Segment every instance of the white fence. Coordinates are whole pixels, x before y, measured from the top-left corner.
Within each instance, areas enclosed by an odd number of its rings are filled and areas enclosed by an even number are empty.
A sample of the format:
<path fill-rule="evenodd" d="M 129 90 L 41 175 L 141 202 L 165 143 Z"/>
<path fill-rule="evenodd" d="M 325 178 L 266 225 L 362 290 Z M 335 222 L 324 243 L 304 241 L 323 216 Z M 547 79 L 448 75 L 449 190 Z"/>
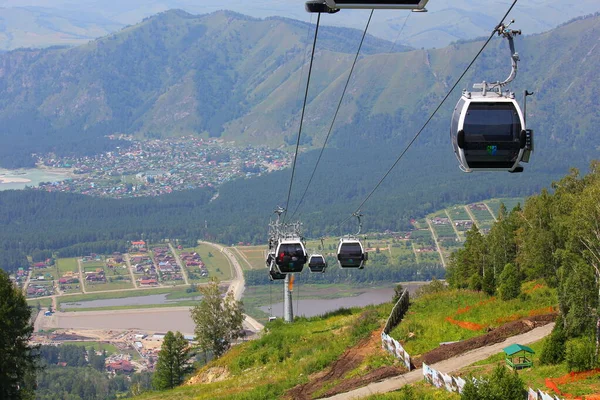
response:
<path fill-rule="evenodd" d="M 389 336 L 389 334 L 402 320 L 409 306 L 409 294 L 407 290 L 405 290 L 398 301 L 395 305 L 391 313 L 381 334 L 382 342 L 382 348 L 403 362 L 408 370 L 411 371 L 411 358 L 398 341 Z"/>
<path fill-rule="evenodd" d="M 423 363 L 423 372 L 424 378 L 427 382 L 436 387 L 441 389 L 445 389 L 450 392 L 461 393 L 463 391 L 466 381 L 460 377 L 454 377 L 436 370 Z M 526 400 L 562 400 L 557 396 L 553 396 L 539 390 L 536 390 L 529 388 Z"/>

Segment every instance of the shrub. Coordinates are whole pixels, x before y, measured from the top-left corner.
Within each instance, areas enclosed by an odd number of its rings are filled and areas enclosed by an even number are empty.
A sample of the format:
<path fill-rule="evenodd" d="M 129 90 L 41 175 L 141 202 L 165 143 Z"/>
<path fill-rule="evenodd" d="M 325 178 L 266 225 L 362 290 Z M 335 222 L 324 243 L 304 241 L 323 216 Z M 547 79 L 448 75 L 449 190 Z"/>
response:
<path fill-rule="evenodd" d="M 477 273 L 475 274 L 474 274 L 469 278 L 468 287 L 471 290 L 477 291 L 481 291 L 483 287 L 483 282 L 481 276 Z"/>
<path fill-rule="evenodd" d="M 419 297 L 424 295 L 437 293 L 445 291 L 448 289 L 446 285 L 442 282 L 434 278 L 433 278 L 431 282 L 428 284 L 420 287 L 416 292 L 416 297 Z"/>
<path fill-rule="evenodd" d="M 513 264 L 509 263 L 504 268 L 499 278 L 500 284 L 498 289 L 500 296 L 502 300 L 509 300 L 514 299 L 518 297 L 521 291 L 521 278 L 518 270 Z"/>
<path fill-rule="evenodd" d="M 483 399 L 490 400 L 521 400 L 525 398 L 526 394 L 524 383 L 519 376 L 516 371 L 510 371 L 503 365 L 498 365 L 493 371 L 489 378 L 485 379 L 479 379 L 475 384 L 471 379 L 467 379 L 467 382 L 461 395 L 461 399 L 466 400 L 479 400 Z"/>
<path fill-rule="evenodd" d="M 369 336 L 379 325 L 379 315 L 377 310 L 371 308 L 363 312 L 352 327 L 351 330 L 351 335 L 353 339 L 358 340 L 362 339 Z"/>
<path fill-rule="evenodd" d="M 579 372 L 591 370 L 594 366 L 595 362 L 594 363 L 595 344 L 587 337 L 585 338 L 580 338 L 569 340 L 566 345 L 566 351 L 565 358 L 568 370 L 569 371 Z"/>
<path fill-rule="evenodd" d="M 556 324 L 551 334 L 544 342 L 543 348 L 540 357 L 540 362 L 543 364 L 550 364 L 554 365 L 562 362 L 565 357 L 565 348 L 566 338 L 564 330 L 563 318 L 560 316 L 556 319 Z"/>

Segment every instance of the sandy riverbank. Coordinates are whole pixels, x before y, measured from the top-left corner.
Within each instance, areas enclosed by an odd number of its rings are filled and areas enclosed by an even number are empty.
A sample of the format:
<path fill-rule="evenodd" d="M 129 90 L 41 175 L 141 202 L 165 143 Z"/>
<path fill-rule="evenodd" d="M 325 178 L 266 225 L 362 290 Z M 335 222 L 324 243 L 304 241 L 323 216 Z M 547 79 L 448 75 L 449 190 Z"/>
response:
<path fill-rule="evenodd" d="M 30 183 L 31 181 L 30 179 L 22 178 L 10 177 L 0 176 L 0 184 L 22 183 Z"/>

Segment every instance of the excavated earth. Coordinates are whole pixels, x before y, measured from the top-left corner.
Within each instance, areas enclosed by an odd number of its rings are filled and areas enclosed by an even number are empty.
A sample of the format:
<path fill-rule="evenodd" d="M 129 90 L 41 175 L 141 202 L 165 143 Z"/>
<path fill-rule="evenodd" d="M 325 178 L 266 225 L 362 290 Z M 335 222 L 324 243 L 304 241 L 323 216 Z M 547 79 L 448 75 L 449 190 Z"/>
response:
<path fill-rule="evenodd" d="M 320 397 L 329 397 L 340 393 L 344 393 L 388 378 L 406 373 L 406 369 L 402 366 L 386 366 L 370 371 L 366 375 L 347 379 L 343 379 L 346 374 L 356 369 L 367 356 L 378 353 L 384 353 L 381 347 L 380 329 L 373 332 L 369 338 L 363 340 L 353 347 L 349 349 L 327 369 L 309 377 L 309 382 L 290 389 L 285 396 L 286 399 L 303 400 L 314 399 L 317 392 Z M 505 324 L 488 332 L 484 335 L 459 342 L 441 346 L 413 359 L 413 368 L 421 368 L 423 363 L 430 365 L 456 356 L 481 347 L 501 342 L 510 337 L 531 331 L 537 327 L 546 325 L 555 321 L 557 313 L 548 314 L 529 317 Z M 323 388 L 333 385 L 333 386 L 323 392 Z"/>

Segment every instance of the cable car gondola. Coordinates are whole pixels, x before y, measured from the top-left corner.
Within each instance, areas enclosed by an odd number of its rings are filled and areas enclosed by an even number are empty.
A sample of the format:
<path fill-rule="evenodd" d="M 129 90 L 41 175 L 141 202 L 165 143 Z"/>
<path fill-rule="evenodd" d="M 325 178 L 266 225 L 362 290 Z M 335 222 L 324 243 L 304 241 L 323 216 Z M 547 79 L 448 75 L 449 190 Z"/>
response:
<path fill-rule="evenodd" d="M 525 116 L 515 98 L 514 93 L 503 91 L 504 86 L 513 81 L 517 73 L 519 56 L 514 47 L 514 35 L 520 35 L 522 31 L 507 29 L 514 20 L 508 26 L 500 25 L 497 29 L 498 34 L 508 39 L 511 52 L 512 68 L 511 73 L 505 81 L 492 83 L 485 82 L 474 85 L 475 92 L 464 91 L 455 108 L 451 121 L 450 134 L 455 154 L 460 164 L 460 168 L 465 172 L 470 172 L 478 170 L 493 171 L 523 172 L 522 162 L 528 162 L 533 149 L 533 131 L 527 129 Z M 525 91 L 525 106 L 526 98 L 530 93 Z"/>
<path fill-rule="evenodd" d="M 302 272 L 304 265 L 307 261 L 307 253 L 304 245 L 300 239 L 288 239 L 279 241 L 276 252 L 276 259 L 275 263 L 279 272 L 283 274 L 290 273 L 297 273 Z"/>
<path fill-rule="evenodd" d="M 311 255 L 308 262 L 309 266 L 310 272 L 315 273 L 324 273 L 327 267 L 327 262 L 322 254 L 314 254 L 312 255 Z"/>
<path fill-rule="evenodd" d="M 306 2 L 305 8 L 308 12 L 315 13 L 334 13 L 342 9 L 401 9 L 419 11 L 425 11 L 425 7 L 429 0 L 402 0 L 398 1 L 384 0 L 367 1 L 369 0 L 311 0 Z"/>
<path fill-rule="evenodd" d="M 358 239 L 350 237 L 345 238 L 341 238 L 338 247 L 337 253 L 338 263 L 341 268 L 354 268 L 363 269 L 368 258 L 368 253 L 364 251 L 363 245 Z"/>
<path fill-rule="evenodd" d="M 269 279 L 272 281 L 279 280 L 283 280 L 286 278 L 286 274 L 283 274 L 278 271 L 277 270 L 274 266 L 274 262 L 269 269 Z"/>
<path fill-rule="evenodd" d="M 495 92 L 483 93 L 476 93 L 464 92 L 454 111 L 451 124 L 451 133 L 454 150 L 462 170 L 468 172 L 476 170 L 522 172 L 523 168 L 519 162 L 528 162 L 532 147 L 532 130 L 526 130 L 523 113 L 513 95 L 507 95 Z"/>

